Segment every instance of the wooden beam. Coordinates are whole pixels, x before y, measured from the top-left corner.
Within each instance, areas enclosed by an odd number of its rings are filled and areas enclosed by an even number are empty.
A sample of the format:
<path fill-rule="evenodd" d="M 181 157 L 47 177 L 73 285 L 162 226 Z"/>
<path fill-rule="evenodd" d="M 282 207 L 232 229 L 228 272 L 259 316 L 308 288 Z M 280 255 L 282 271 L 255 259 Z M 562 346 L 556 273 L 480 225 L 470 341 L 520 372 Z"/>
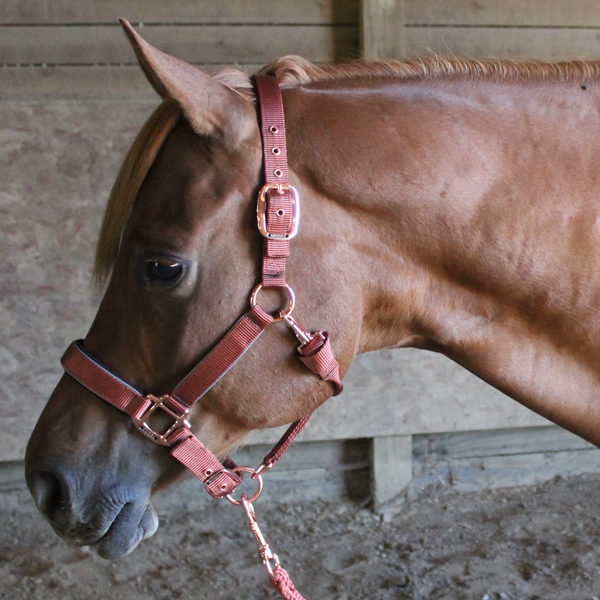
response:
<path fill-rule="evenodd" d="M 430 461 L 415 459 L 415 468 L 414 481 L 410 491 L 445 488 L 461 491 L 469 491 L 526 485 L 536 485 L 557 477 L 566 477 L 600 473 L 600 450 L 596 448 L 587 450 L 533 453 L 456 459 L 438 457 Z"/>
<path fill-rule="evenodd" d="M 0 462 L 0 493 L 9 491 L 26 489 L 24 462 L 22 461 L 9 461 L 7 462 Z"/>
<path fill-rule="evenodd" d="M 534 28 L 525 30 L 521 28 L 465 27 L 432 27 L 405 27 L 405 42 L 407 54 L 417 54 L 460 55 L 479 58 L 506 58 L 547 60 L 594 59 L 600 58 L 600 29 Z"/>
<path fill-rule="evenodd" d="M 157 95 L 146 79 L 138 65 L 129 66 L 90 66 L 20 67 L 0 68 L 0 101 L 40 100 L 44 98 L 54 100 L 90 101 L 123 99 L 134 100 L 159 100 Z M 251 75 L 260 69 L 261 64 L 247 64 L 238 67 Z M 210 70 L 225 66 L 236 66 L 231 64 L 225 65 L 210 65 Z"/>
<path fill-rule="evenodd" d="M 160 2 L 149 2 L 145 0 L 42 0 L 2 0 L 0 12 L 0 24 L 115 24 L 119 17 L 124 17 L 135 23 L 152 23 L 273 24 L 337 24 L 356 25 L 358 21 L 359 0 L 274 0 L 258 0 L 250 3 L 246 0 L 172 0 Z"/>
<path fill-rule="evenodd" d="M 362 0 L 361 25 L 362 54 L 366 58 L 372 59 L 377 58 L 400 58 L 404 56 L 405 46 L 404 28 L 405 12 L 405 0 Z"/>
<path fill-rule="evenodd" d="M 259 25 L 237 26 L 194 26 L 148 26 L 140 30 L 145 39 L 163 51 L 193 63 L 232 63 L 253 64 L 266 62 L 286 54 L 299 54 L 315 62 L 327 62 L 355 56 L 358 44 L 358 31 L 356 26 L 325 27 L 317 26 L 292 26 L 272 27 Z M 135 57 L 119 26 L 69 26 L 43 27 L 18 26 L 1 28 L 0 41 L 0 64 L 66 64 L 71 65 L 135 63 Z"/>
<path fill-rule="evenodd" d="M 526 26 L 589 27 L 600 26 L 600 0 L 556 0 L 551 2 L 547 0 L 475 0 L 413 0 L 406 4 L 406 25 L 477 25 L 500 26 Z"/>
<path fill-rule="evenodd" d="M 440 461 L 496 456 L 523 455 L 534 453 L 596 450 L 593 445 L 565 429 L 553 425 L 545 427 L 535 427 L 466 432 L 451 432 L 432 435 L 419 435 L 413 437 L 413 454 L 415 460 Z"/>
<path fill-rule="evenodd" d="M 412 478 L 412 436 L 384 436 L 372 438 L 372 493 L 376 509 L 396 498 L 405 490 Z"/>

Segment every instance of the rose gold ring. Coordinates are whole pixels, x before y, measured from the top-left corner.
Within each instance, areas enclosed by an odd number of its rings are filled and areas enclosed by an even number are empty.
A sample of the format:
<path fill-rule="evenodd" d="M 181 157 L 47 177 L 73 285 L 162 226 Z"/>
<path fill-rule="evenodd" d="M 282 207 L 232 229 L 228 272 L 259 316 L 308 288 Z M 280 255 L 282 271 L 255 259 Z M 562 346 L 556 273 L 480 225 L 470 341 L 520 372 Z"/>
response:
<path fill-rule="evenodd" d="M 285 289 L 288 295 L 288 302 L 286 307 L 279 310 L 279 317 L 273 317 L 273 322 L 279 322 L 288 318 L 291 314 L 295 306 L 295 294 L 292 288 L 286 284 L 284 288 L 278 288 L 281 289 Z M 250 303 L 253 308 L 257 305 L 257 297 L 263 286 L 262 284 L 258 284 L 251 293 L 250 299 Z"/>
<path fill-rule="evenodd" d="M 263 480 L 260 474 L 256 475 L 256 470 L 250 467 L 241 466 L 237 466 L 230 470 L 234 472 L 239 473 L 246 472 L 251 474 L 253 479 L 259 483 L 257 483 L 258 487 L 254 495 L 250 498 L 246 498 L 247 502 L 252 503 L 258 499 L 262 492 L 263 488 Z M 237 506 L 242 506 L 243 504 L 242 500 L 236 500 L 230 493 L 226 497 L 229 502 Z M 242 498 L 244 498 L 246 494 L 242 494 Z"/>

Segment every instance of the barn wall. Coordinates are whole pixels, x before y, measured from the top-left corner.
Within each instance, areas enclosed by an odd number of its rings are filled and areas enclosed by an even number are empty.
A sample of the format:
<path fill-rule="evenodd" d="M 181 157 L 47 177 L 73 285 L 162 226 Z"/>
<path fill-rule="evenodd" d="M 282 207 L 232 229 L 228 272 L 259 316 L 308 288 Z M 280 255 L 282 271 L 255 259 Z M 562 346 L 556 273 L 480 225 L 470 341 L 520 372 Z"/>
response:
<path fill-rule="evenodd" d="M 94 246 L 105 201 L 128 144 L 158 101 L 135 64 L 132 52 L 115 22 L 120 15 L 143 25 L 143 36 L 166 51 L 206 68 L 234 64 L 250 72 L 276 56 L 295 52 L 319 63 L 358 57 L 362 26 L 364 49 L 370 55 L 458 51 L 470 55 L 551 58 L 600 56 L 600 0 L 518 1 L 466 0 L 411 0 L 406 2 L 342 0 L 271 0 L 247 1 L 179 0 L 151 3 L 134 0 L 29 1 L 3 0 L 0 15 L 0 231 L 0 460 L 21 460 L 29 433 L 61 372 L 58 359 L 69 341 L 86 333 L 96 308 L 89 286 Z M 347 379 L 345 394 L 327 403 L 303 436 L 307 441 L 537 426 L 546 422 L 443 358 L 429 353 L 406 350 L 381 352 L 358 358 Z M 262 432 L 254 436 L 256 443 L 273 440 L 278 432 Z"/>
<path fill-rule="evenodd" d="M 600 58 L 600 2 L 595 0 L 464 0 L 362 0 L 363 51 L 369 57 L 435 54 L 446 56 L 456 54 L 472 57 L 559 60 L 583 58 Z"/>

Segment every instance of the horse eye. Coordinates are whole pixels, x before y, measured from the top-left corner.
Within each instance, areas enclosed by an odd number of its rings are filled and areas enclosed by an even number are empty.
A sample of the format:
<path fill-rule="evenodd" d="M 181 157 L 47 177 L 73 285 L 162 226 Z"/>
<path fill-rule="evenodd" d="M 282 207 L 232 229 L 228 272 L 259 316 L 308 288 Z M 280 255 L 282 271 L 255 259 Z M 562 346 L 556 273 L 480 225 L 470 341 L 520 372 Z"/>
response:
<path fill-rule="evenodd" d="M 182 264 L 177 262 L 171 261 L 149 260 L 147 263 L 147 279 L 150 281 L 154 280 L 166 282 L 175 280 L 182 272 Z"/>

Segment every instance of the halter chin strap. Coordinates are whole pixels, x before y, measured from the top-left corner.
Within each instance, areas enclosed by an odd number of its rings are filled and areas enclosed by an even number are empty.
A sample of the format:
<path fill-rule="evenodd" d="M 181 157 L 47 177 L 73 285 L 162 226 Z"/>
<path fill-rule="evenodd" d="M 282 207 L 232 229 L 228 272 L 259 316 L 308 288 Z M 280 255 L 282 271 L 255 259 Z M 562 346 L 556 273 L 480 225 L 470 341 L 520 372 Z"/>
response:
<path fill-rule="evenodd" d="M 223 464 L 194 436 L 187 418 L 191 407 L 223 377 L 271 323 L 283 321 L 292 329 L 301 343 L 298 347 L 299 359 L 313 372 L 334 385 L 334 396 L 342 391 L 339 366 L 333 354 L 327 332 L 307 333 L 291 316 L 295 301 L 294 291 L 286 284 L 285 275 L 286 260 L 289 256 L 289 241 L 297 233 L 300 216 L 300 202 L 297 190 L 289 184 L 284 115 L 280 88 L 276 78 L 269 76 L 254 76 L 260 106 L 265 176 L 265 184 L 259 194 L 257 209 L 257 225 L 265 239 L 263 254 L 262 283 L 255 288 L 250 299 L 251 308 L 229 331 L 213 349 L 176 387 L 170 394 L 159 397 L 146 395 L 111 372 L 86 350 L 81 340 L 72 343 L 61 360 L 63 367 L 68 374 L 93 393 L 131 417 L 137 429 L 155 443 L 170 447 L 171 454 L 191 471 L 205 486 L 211 496 L 220 498 L 230 495 L 242 481 L 241 470 L 230 460 Z M 274 448 L 265 458 L 256 473 L 272 468 L 308 421 L 312 413 L 292 424 Z M 288 305 L 274 318 L 258 306 L 257 297 L 262 287 L 281 288 L 288 293 Z M 152 415 L 160 410 L 173 421 L 157 432 L 151 424 Z"/>

